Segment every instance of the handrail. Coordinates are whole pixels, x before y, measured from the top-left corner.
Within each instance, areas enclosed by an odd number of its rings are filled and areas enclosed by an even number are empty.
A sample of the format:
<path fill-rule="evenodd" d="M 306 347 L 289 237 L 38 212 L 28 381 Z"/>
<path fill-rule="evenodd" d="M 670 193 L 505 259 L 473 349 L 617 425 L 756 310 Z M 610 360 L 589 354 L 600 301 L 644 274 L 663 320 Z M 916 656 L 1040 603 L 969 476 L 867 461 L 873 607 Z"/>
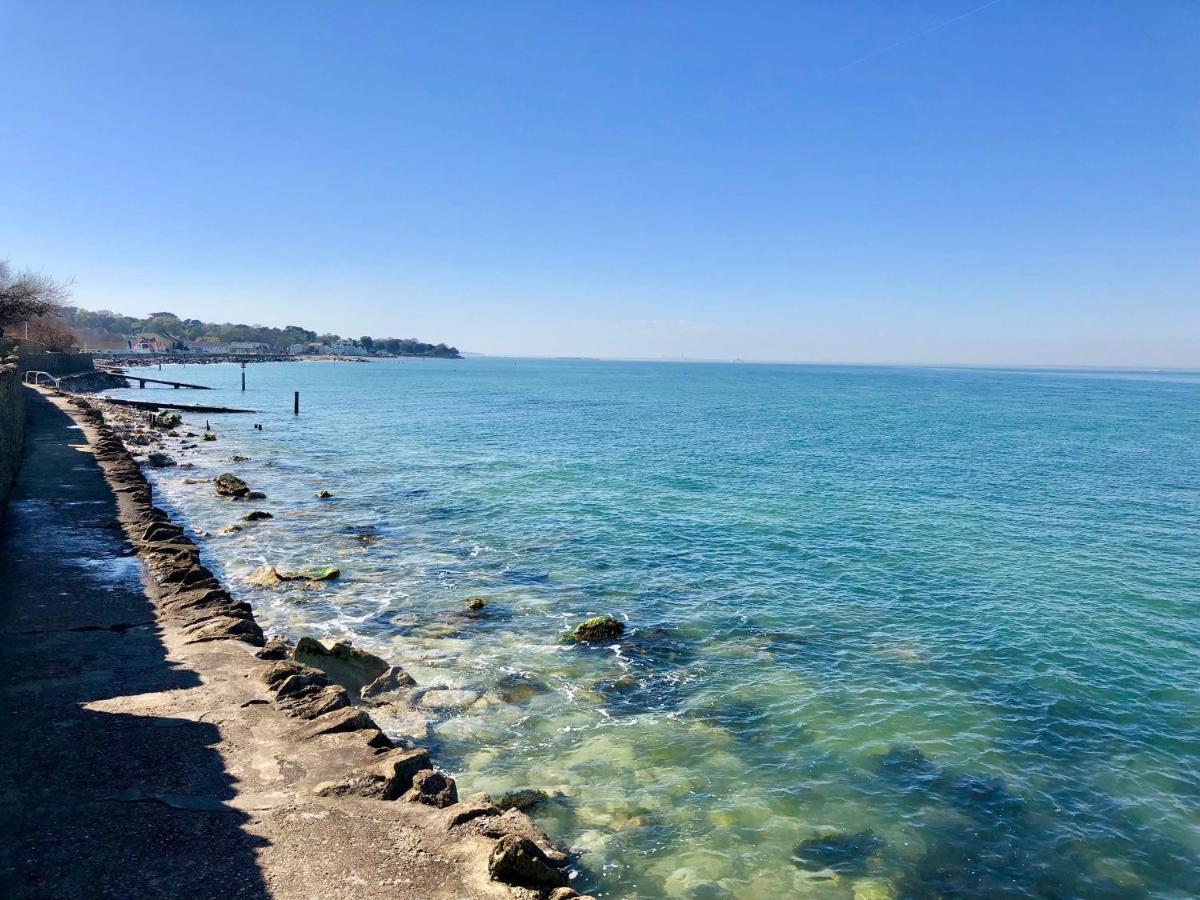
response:
<path fill-rule="evenodd" d="M 24 373 L 23 378 L 23 383 L 36 385 L 40 384 L 43 376 L 55 387 L 59 387 L 59 379 L 46 371 L 38 370 L 30 370 Z"/>

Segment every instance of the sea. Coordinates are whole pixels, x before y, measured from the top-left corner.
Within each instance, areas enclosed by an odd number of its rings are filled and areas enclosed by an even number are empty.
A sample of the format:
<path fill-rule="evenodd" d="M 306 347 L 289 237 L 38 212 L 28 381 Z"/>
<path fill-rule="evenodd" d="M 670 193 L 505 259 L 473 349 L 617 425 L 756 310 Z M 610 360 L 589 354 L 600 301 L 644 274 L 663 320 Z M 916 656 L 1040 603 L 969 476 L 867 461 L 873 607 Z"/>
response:
<path fill-rule="evenodd" d="M 1187 372 L 845 367 L 473 358 L 271 363 L 239 365 L 162 366 L 163 377 L 211 385 L 209 392 L 134 387 L 116 396 L 249 407 L 256 413 L 185 416 L 186 428 L 218 437 L 177 455 L 185 467 L 151 471 L 158 501 L 200 538 L 205 560 L 271 633 L 350 641 L 406 668 L 420 685 L 408 702 L 371 711 L 392 735 L 424 745 L 457 780 L 460 794 L 544 791 L 529 812 L 554 839 L 578 851 L 573 887 L 603 898 L 1180 898 L 1200 895 L 1200 374 Z M 246 576 L 267 563 L 285 569 L 336 565 L 342 575 L 320 589 L 251 587 Z M 264 493 L 269 522 L 240 522 L 248 507 L 216 497 L 209 479 L 230 470 Z M 611 646 L 578 646 L 563 638 L 576 623 L 599 614 L 619 618 L 627 631 Z"/>

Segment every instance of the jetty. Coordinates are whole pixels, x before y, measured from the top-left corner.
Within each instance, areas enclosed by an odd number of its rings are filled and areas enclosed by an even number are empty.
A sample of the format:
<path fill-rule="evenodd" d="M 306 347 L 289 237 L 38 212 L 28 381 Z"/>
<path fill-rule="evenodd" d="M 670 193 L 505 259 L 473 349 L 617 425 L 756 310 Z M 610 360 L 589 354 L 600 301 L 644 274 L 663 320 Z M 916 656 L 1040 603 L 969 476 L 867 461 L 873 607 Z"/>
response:
<path fill-rule="evenodd" d="M 100 366 L 99 370 L 110 374 L 120 376 L 132 381 L 137 381 L 139 388 L 145 389 L 147 383 L 166 385 L 176 389 L 181 388 L 203 390 L 212 390 L 210 386 L 187 383 L 132 374 L 118 367 Z"/>
<path fill-rule="evenodd" d="M 143 401 L 129 400 L 110 397 L 101 397 L 102 401 L 110 404 L 152 411 L 158 411 L 162 409 L 171 409 L 184 412 L 218 414 L 223 413 L 253 413 L 257 410 L 206 405 L 186 404 L 179 404 L 162 401 Z"/>

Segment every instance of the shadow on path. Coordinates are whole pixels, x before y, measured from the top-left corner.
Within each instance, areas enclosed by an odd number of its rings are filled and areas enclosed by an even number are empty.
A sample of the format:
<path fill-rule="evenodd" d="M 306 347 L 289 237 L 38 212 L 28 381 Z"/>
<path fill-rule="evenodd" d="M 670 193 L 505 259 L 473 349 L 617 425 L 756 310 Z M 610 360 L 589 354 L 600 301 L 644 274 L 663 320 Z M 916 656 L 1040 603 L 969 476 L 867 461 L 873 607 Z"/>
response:
<path fill-rule="evenodd" d="M 167 661 L 150 603 L 141 586 L 142 569 L 116 522 L 116 502 L 77 425 L 44 397 L 27 390 L 29 425 L 24 462 L 0 528 L 0 894 L 6 897 L 268 897 L 255 855 L 262 841 L 242 831 L 245 814 L 225 805 L 234 795 L 233 782 L 215 748 L 220 736 L 215 724 L 142 715 L 121 711 L 121 698 L 190 688 L 200 683 L 195 673 Z"/>

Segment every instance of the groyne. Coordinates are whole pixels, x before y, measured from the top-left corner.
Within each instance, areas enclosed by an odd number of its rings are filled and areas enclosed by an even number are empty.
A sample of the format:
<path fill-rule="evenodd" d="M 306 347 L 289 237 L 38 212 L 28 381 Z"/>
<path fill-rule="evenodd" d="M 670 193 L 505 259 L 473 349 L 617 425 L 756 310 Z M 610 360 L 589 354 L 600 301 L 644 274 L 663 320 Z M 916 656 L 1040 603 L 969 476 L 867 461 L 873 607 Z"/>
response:
<path fill-rule="evenodd" d="M 149 465 L 161 464 L 175 438 L 167 421 L 151 426 L 144 415 L 114 408 L 107 420 L 98 401 L 26 388 L 36 416 L 38 455 L 21 475 L 18 527 L 0 548 L 0 570 L 10 599 L 0 604 L 0 632 L 22 638 L 0 642 L 0 691 L 21 698 L 22 720 L 0 730 L 4 773 L 17 788 L 4 817 L 13 833 L 0 842 L 0 877 L 18 896 L 214 896 L 281 897 L 504 898 L 559 900 L 579 896 L 567 884 L 574 861 L 521 812 L 500 810 L 484 795 L 459 800 L 452 776 L 437 769 L 427 750 L 381 732 L 364 701 L 405 687 L 404 670 L 349 646 L 266 639 L 249 605 L 232 597 L 204 564 L 195 541 L 160 508 L 131 448 Z M 129 553 L 137 554 L 146 586 L 96 584 L 94 572 L 118 570 Z M 28 725 L 41 735 L 35 749 L 22 737 Z M 80 564 L 83 548 L 102 557 Z"/>

